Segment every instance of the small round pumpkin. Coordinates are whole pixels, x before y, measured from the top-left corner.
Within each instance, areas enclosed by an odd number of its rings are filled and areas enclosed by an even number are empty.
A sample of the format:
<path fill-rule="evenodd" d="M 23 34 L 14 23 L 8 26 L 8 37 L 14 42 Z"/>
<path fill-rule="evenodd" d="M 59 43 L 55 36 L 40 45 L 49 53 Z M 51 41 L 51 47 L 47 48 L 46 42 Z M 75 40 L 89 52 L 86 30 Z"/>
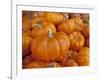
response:
<path fill-rule="evenodd" d="M 90 30 L 89 29 L 89 25 L 87 24 L 83 24 L 81 31 L 81 32 L 85 37 L 89 37 Z"/>
<path fill-rule="evenodd" d="M 60 32 L 66 32 L 64 33 L 68 34 L 74 31 L 75 27 L 75 24 L 73 20 L 71 19 L 69 19 L 62 22 L 62 23 L 57 26 L 57 31 Z"/>
<path fill-rule="evenodd" d="M 31 50 L 30 51 L 32 39 L 26 32 L 23 32 L 22 35 L 22 46 L 23 52 L 22 50 L 23 56 L 26 56 L 30 54 Z"/>
<path fill-rule="evenodd" d="M 79 65 L 80 66 L 88 66 L 89 64 L 89 48 L 88 47 L 84 47 L 82 48 L 81 48 L 78 54 L 77 58 L 77 62 Z"/>
<path fill-rule="evenodd" d="M 32 53 L 32 55 L 36 57 L 38 59 L 42 61 L 49 61 L 47 62 L 51 61 L 55 61 L 58 57 L 58 59 L 62 56 L 66 55 L 66 53 L 70 46 L 70 42 L 67 36 L 64 32 L 57 32 L 53 34 L 52 35 L 52 31 L 50 29 L 49 32 L 48 36 L 44 36 L 36 38 L 32 41 L 31 49 Z"/>
<path fill-rule="evenodd" d="M 83 24 L 83 22 L 81 18 L 77 17 L 75 18 L 73 18 L 73 20 L 75 24 L 75 31 L 80 31 Z"/>
<path fill-rule="evenodd" d="M 49 22 L 46 22 L 43 17 L 37 17 L 33 19 L 32 22 L 32 29 L 30 34 L 32 38 L 34 38 L 42 36 L 46 36 L 48 34 L 48 30 L 51 29 L 54 34 L 56 31 L 55 25 Z"/>
<path fill-rule="evenodd" d="M 64 16 L 59 13 L 51 12 L 46 12 L 44 15 L 45 19 L 49 22 L 51 22 L 56 25 L 62 22 L 64 18 Z"/>
<path fill-rule="evenodd" d="M 70 42 L 71 46 L 70 44 L 70 49 L 77 51 L 78 50 L 84 46 L 85 40 L 83 35 L 79 32 L 72 32 L 72 33 L 68 35 Z"/>

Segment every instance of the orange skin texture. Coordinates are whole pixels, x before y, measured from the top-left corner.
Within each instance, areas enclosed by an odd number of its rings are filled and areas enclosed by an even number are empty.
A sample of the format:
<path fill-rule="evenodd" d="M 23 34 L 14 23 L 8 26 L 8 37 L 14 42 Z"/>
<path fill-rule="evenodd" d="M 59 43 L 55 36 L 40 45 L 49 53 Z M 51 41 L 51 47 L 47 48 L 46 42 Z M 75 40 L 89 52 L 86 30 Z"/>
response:
<path fill-rule="evenodd" d="M 89 66 L 89 48 L 88 47 L 85 47 L 81 48 L 79 52 L 77 57 L 77 61 L 80 67 L 81 66 Z"/>
<path fill-rule="evenodd" d="M 52 37 L 46 36 L 47 37 L 43 36 L 45 37 L 40 37 L 33 40 L 32 43 L 31 47 L 32 55 L 39 59 L 39 60 L 44 61 L 49 61 L 47 62 L 51 61 L 55 61 L 56 59 L 62 57 L 60 56 L 64 56 L 69 48 L 70 44 L 69 40 L 66 34 L 62 32 L 58 32 L 54 34 L 53 35 Z"/>
<path fill-rule="evenodd" d="M 41 68 L 41 64 L 40 66 L 37 62 L 34 61 L 29 64 L 24 67 L 29 69 L 33 68 Z"/>
<path fill-rule="evenodd" d="M 77 51 L 78 50 L 84 46 L 85 40 L 83 35 L 79 32 L 72 32 L 72 33 L 68 35 L 71 45 L 70 44 L 70 49 Z"/>
<path fill-rule="evenodd" d="M 60 32 L 66 32 L 64 33 L 68 34 L 74 31 L 75 27 L 75 24 L 73 20 L 71 19 L 67 20 L 66 20 L 62 22 L 62 23 L 57 26 L 57 31 Z"/>
<path fill-rule="evenodd" d="M 90 33 L 89 29 L 89 25 L 88 24 L 84 24 L 82 27 L 81 33 L 86 37 L 89 37 L 89 33 Z"/>
<path fill-rule="evenodd" d="M 49 22 L 53 23 L 53 24 L 57 25 L 63 21 L 64 20 L 64 16 L 59 13 L 49 12 L 48 12 L 44 14 L 44 18 Z"/>
<path fill-rule="evenodd" d="M 82 27 L 83 23 L 82 19 L 81 19 L 78 17 L 74 18 L 73 19 L 73 20 L 75 24 L 75 31 L 80 31 Z"/>
<path fill-rule="evenodd" d="M 31 28 L 31 18 L 28 16 L 23 16 L 22 19 L 22 27 L 23 31 L 29 31 Z"/>
<path fill-rule="evenodd" d="M 41 24 L 43 25 L 39 24 L 33 27 L 31 33 L 31 37 L 34 38 L 42 36 L 46 36 L 48 34 L 48 30 L 51 29 L 54 34 L 56 31 L 55 25 L 49 22 L 46 22 L 44 23 Z"/>
<path fill-rule="evenodd" d="M 26 32 L 23 32 L 22 35 L 22 44 L 23 52 L 23 56 L 26 56 L 30 54 L 31 50 L 30 51 L 32 39 Z"/>
<path fill-rule="evenodd" d="M 43 17 L 36 17 L 32 19 L 32 28 L 30 29 L 32 29 L 30 34 L 32 38 L 34 38 L 42 36 L 46 36 L 48 34 L 48 30 L 51 29 L 54 34 L 56 31 L 55 25 L 50 22 L 46 22 Z"/>

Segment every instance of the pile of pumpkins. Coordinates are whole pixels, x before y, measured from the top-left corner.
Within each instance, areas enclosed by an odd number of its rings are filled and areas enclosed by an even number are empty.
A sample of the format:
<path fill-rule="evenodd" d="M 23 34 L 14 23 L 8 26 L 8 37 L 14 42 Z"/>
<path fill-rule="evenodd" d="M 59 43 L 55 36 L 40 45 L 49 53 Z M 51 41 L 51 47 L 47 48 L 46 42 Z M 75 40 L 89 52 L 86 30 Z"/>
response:
<path fill-rule="evenodd" d="M 90 38 L 89 31 L 89 14 L 83 13 L 68 13 L 52 12 L 48 12 L 30 11 L 23 11 L 22 14 L 22 65 L 23 69 L 39 68 L 64 67 L 76 67 L 85 66 L 89 66 L 90 59 L 89 56 L 89 36 Z"/>

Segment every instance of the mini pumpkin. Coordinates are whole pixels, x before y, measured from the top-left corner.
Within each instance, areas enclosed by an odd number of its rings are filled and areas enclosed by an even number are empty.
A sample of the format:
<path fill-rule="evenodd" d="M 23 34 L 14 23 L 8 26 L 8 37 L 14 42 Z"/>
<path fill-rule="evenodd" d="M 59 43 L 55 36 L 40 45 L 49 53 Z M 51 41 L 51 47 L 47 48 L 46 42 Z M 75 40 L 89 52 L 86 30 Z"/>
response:
<path fill-rule="evenodd" d="M 52 31 L 50 29 L 49 32 L 48 36 L 44 36 L 36 38 L 32 41 L 31 49 L 32 53 L 32 55 L 36 57 L 38 59 L 42 61 L 49 61 L 47 62 L 51 61 L 55 61 L 57 58 L 61 58 L 60 57 L 65 55 L 70 46 L 70 42 L 67 36 L 64 32 L 57 32 L 53 34 L 52 35 Z"/>
<path fill-rule="evenodd" d="M 75 18 L 73 18 L 73 20 L 75 24 L 75 31 L 80 31 L 83 24 L 83 22 L 81 18 L 77 17 Z"/>
<path fill-rule="evenodd" d="M 71 19 L 69 19 L 62 22 L 62 23 L 57 26 L 57 31 L 62 32 L 66 32 L 64 33 L 68 34 L 74 31 L 75 27 L 75 24 L 73 20 Z"/>
<path fill-rule="evenodd" d="M 80 66 L 88 66 L 89 64 L 89 48 L 88 47 L 84 47 L 80 49 L 77 57 L 77 62 L 79 65 Z"/>
<path fill-rule="evenodd" d="M 22 45 L 23 53 L 22 51 L 24 57 L 25 56 L 26 56 L 30 54 L 31 50 L 30 50 L 32 39 L 26 32 L 23 32 L 22 35 Z"/>
<path fill-rule="evenodd" d="M 83 24 L 81 31 L 81 32 L 85 37 L 89 37 L 90 30 L 89 29 L 89 25 L 87 24 Z"/>
<path fill-rule="evenodd" d="M 59 13 L 51 12 L 46 12 L 44 15 L 45 19 L 49 22 L 51 22 L 56 25 L 62 22 L 64 18 L 64 16 Z"/>
<path fill-rule="evenodd" d="M 48 30 L 51 29 L 54 34 L 56 31 L 55 25 L 49 22 L 45 22 L 42 17 L 37 18 L 39 17 L 35 18 L 32 20 L 32 28 L 31 33 L 30 33 L 32 38 L 34 38 L 42 36 L 46 36 L 48 34 Z"/>
<path fill-rule="evenodd" d="M 70 49 L 77 51 L 78 50 L 84 46 L 85 40 L 83 35 L 79 32 L 72 32 L 72 33 L 68 35 L 70 42 Z"/>

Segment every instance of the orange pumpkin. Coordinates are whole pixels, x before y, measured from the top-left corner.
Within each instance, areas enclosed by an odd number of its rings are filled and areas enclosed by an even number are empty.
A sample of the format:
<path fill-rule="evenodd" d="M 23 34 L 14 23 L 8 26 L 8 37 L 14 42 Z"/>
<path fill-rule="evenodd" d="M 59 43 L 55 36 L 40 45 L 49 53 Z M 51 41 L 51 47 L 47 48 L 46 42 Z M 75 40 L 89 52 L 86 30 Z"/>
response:
<path fill-rule="evenodd" d="M 81 31 L 81 32 L 85 37 L 89 37 L 89 33 L 90 33 L 89 29 L 89 25 L 87 24 L 83 24 Z"/>
<path fill-rule="evenodd" d="M 84 46 L 85 40 L 83 35 L 79 32 L 72 32 L 72 33 L 68 35 L 70 42 L 71 46 L 70 44 L 70 49 L 78 51 L 76 50 L 78 50 Z"/>
<path fill-rule="evenodd" d="M 37 17 L 33 19 L 32 22 L 32 30 L 30 34 L 32 38 L 34 38 L 42 36 L 46 36 L 48 34 L 48 30 L 51 29 L 54 34 L 56 31 L 55 25 L 49 22 L 44 21 L 44 18 L 40 17 Z"/>
<path fill-rule="evenodd" d="M 23 53 L 22 51 L 24 57 L 25 56 L 26 56 L 30 54 L 31 50 L 30 50 L 32 39 L 26 32 L 23 32 L 22 35 L 22 43 Z"/>
<path fill-rule="evenodd" d="M 63 62 L 63 66 L 68 67 L 74 67 L 79 65 L 72 59 L 69 58 L 64 61 Z"/>
<path fill-rule="evenodd" d="M 69 40 L 67 36 L 64 32 L 59 32 L 52 34 L 52 32 L 50 29 L 49 32 L 48 36 L 44 36 L 36 38 L 32 41 L 31 49 L 32 53 L 32 55 L 36 57 L 38 59 L 44 61 L 54 61 L 58 58 L 60 58 L 60 57 L 65 55 L 70 46 L 70 44 Z"/>
<path fill-rule="evenodd" d="M 81 66 L 88 66 L 89 64 L 89 48 L 88 47 L 84 47 L 82 48 L 81 48 L 79 52 L 77 57 L 77 61 L 80 67 Z"/>
<path fill-rule="evenodd" d="M 29 31 L 31 28 L 31 17 L 27 15 L 26 15 L 22 17 L 22 27 L 23 31 Z"/>
<path fill-rule="evenodd" d="M 73 20 L 75 24 L 75 31 L 80 31 L 83 24 L 83 23 L 82 19 L 81 19 L 77 17 L 75 18 L 73 18 Z"/>
<path fill-rule="evenodd" d="M 64 16 L 59 13 L 51 12 L 46 12 L 44 15 L 45 19 L 49 22 L 51 22 L 56 25 L 62 22 L 64 18 Z"/>
<path fill-rule="evenodd" d="M 68 34 L 74 31 L 75 27 L 75 24 L 73 20 L 71 19 L 64 21 L 60 24 L 57 26 L 57 31 L 62 32 L 66 32 L 64 33 Z"/>

